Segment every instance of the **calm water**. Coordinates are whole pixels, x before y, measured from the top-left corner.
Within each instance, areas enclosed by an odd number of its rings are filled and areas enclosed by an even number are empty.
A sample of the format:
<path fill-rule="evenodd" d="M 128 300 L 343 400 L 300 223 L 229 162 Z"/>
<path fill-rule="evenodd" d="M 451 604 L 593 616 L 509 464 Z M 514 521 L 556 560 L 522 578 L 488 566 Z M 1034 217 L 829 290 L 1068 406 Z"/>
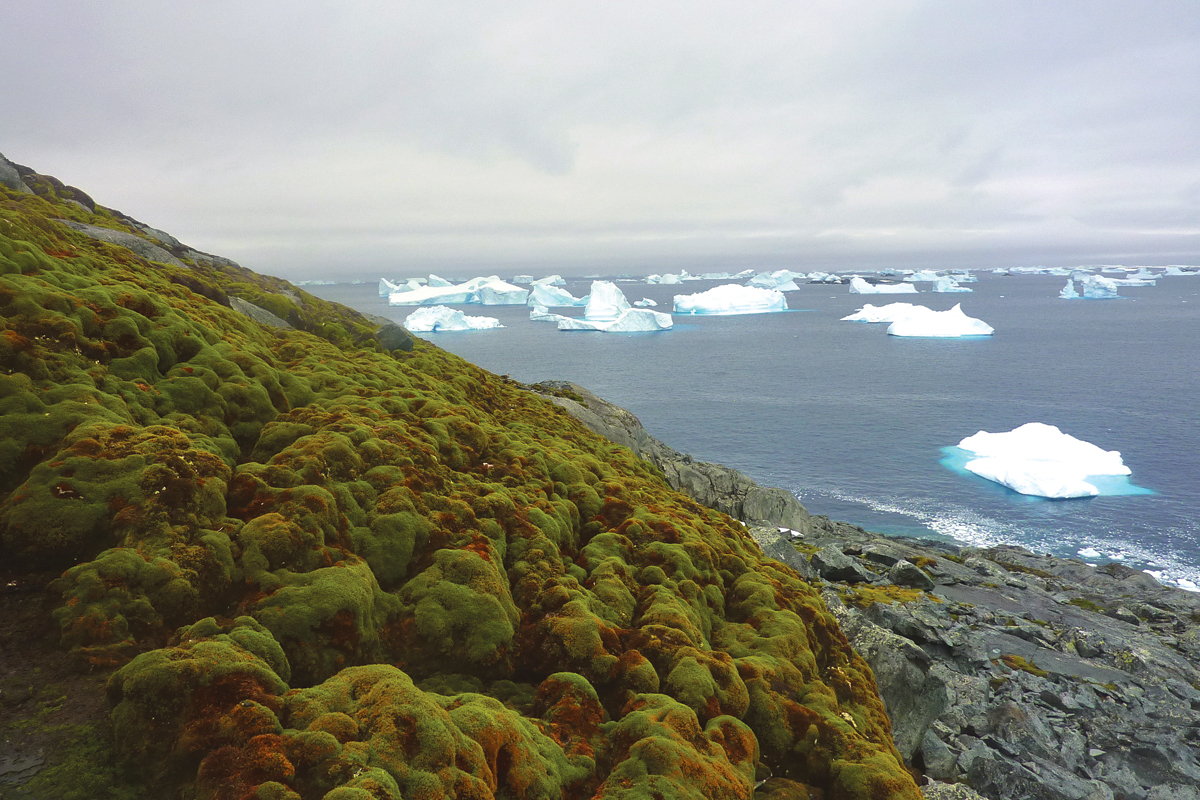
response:
<path fill-rule="evenodd" d="M 531 323 L 526 307 L 462 307 L 466 313 L 499 317 L 505 329 L 424 336 L 482 367 L 527 383 L 551 378 L 574 381 L 635 412 L 651 434 L 699 459 L 720 462 L 744 471 L 762 483 L 790 488 L 811 511 L 893 534 L 948 538 L 972 544 L 1015 543 L 1037 551 L 1073 556 L 1086 547 L 1135 567 L 1153 569 L 1169 582 L 1200 582 L 1200 277 L 1163 277 L 1155 287 L 1121 288 L 1122 301 L 1058 300 L 1064 277 L 980 275 L 971 294 L 852 295 L 846 286 L 805 285 L 787 295 L 790 312 L 748 316 L 677 316 L 672 331 L 640 334 L 561 333 L 550 323 Z M 942 465 L 943 449 L 980 430 L 999 432 L 1033 421 L 1049 423 L 1078 438 L 1122 453 L 1133 482 L 1154 494 L 1057 501 L 1030 498 Z M 997 329 L 993 337 L 962 340 L 896 338 L 886 335 L 886 326 L 838 321 L 867 302 L 881 305 L 895 300 L 946 309 L 955 304 Z M 307 287 L 312 293 L 402 322 L 412 308 L 389 308 L 374 284 Z M 719 281 L 662 286 L 620 282 L 630 301 L 649 296 L 669 312 L 673 295 L 703 291 Z M 590 278 L 566 286 L 576 297 L 588 293 Z"/>

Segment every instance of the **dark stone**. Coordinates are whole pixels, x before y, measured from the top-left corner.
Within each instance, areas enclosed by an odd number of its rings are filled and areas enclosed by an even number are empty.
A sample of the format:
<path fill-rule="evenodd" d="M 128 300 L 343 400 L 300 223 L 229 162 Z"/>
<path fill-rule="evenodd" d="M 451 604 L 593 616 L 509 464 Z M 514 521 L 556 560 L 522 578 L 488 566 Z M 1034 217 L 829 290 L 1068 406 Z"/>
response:
<path fill-rule="evenodd" d="M 388 323 L 375 333 L 375 338 L 384 349 L 390 352 L 398 350 L 407 352 L 412 350 L 414 345 L 412 337 L 407 330 L 397 323 Z"/>
<path fill-rule="evenodd" d="M 865 582 L 872 582 L 876 577 L 856 560 L 843 554 L 839 549 L 832 547 L 824 547 L 811 556 L 811 564 L 824 580 L 850 583 Z"/>
<path fill-rule="evenodd" d="M 893 583 L 900 586 L 905 586 L 926 591 L 932 590 L 934 586 L 933 580 L 920 568 L 908 561 L 899 561 L 890 568 L 887 574 L 888 579 Z"/>

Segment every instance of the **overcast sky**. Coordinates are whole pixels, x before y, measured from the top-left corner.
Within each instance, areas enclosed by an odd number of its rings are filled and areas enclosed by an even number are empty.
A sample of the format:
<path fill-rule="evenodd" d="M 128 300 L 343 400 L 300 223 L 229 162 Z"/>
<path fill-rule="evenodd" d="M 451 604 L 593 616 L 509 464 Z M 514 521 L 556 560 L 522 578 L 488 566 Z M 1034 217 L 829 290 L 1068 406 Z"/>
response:
<path fill-rule="evenodd" d="M 291 278 L 407 276 L 437 270 L 452 275 L 552 271 L 651 271 L 736 267 L 976 266 L 1089 263 L 1200 263 L 1200 3 L 1096 0 L 741 2 L 502 1 L 310 2 L 303 0 L 10 0 L 0 5 L 0 153 L 84 189 L 100 202 L 254 269 Z"/>

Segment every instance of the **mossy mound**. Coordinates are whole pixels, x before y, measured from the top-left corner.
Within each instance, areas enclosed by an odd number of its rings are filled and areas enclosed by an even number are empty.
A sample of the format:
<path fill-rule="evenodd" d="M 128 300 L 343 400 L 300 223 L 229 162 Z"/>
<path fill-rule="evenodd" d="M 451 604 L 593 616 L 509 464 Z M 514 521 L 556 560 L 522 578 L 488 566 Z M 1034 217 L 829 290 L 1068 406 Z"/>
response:
<path fill-rule="evenodd" d="M 143 229 L 98 206 L 93 213 L 47 180 L 38 194 L 0 194 L 0 557 L 29 569 L 60 569 L 62 644 L 92 666 L 119 667 L 108 684 L 119 748 L 164 793 L 184 784 L 196 798 L 641 797 L 749 797 L 762 770 L 829 799 L 919 797 L 889 738 L 890 728 L 867 666 L 851 649 L 817 594 L 791 570 L 765 557 L 739 524 L 670 490 L 651 466 L 592 433 L 541 398 L 417 339 L 411 350 L 386 350 L 362 316 L 226 262 L 171 245 L 186 267 L 154 263 L 51 221 L 64 218 L 139 234 Z M 230 295 L 267 307 L 295 328 L 264 327 L 228 308 Z"/>

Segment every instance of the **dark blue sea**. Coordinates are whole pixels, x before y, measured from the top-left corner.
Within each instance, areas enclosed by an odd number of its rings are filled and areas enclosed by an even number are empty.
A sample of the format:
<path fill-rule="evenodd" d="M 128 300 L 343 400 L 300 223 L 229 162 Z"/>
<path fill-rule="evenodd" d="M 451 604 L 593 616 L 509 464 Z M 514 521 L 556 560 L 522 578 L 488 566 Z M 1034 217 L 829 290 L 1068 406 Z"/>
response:
<path fill-rule="evenodd" d="M 761 483 L 791 489 L 810 511 L 890 534 L 943 539 L 980 546 L 1004 543 L 1100 563 L 1117 560 L 1191 589 L 1200 583 L 1200 277 L 1162 277 L 1154 287 L 1121 287 L 1122 300 L 1060 300 L 1064 277 L 978 273 L 973 293 L 937 294 L 924 282 L 919 295 L 855 295 L 844 285 L 806 284 L 787 294 L 789 312 L 746 316 L 675 316 L 672 331 L 632 334 L 560 332 L 552 324 L 530 322 L 526 306 L 460 306 L 465 313 L 498 317 L 504 329 L 422 335 L 479 366 L 524 382 L 556 379 L 576 382 L 635 413 L 651 434 L 696 458 L 736 467 Z M 1052 424 L 1074 437 L 1120 453 L 1133 472 L 1128 481 L 1148 493 L 1069 500 L 1034 499 L 946 465 L 944 449 L 979 431 L 1006 432 L 1029 421 Z M 995 327 L 994 336 L 966 339 L 916 339 L 887 336 L 886 325 L 839 321 L 866 303 L 881 304 L 912 301 L 941 311 L 961 302 L 964 312 Z M 390 307 L 371 283 L 305 287 L 314 294 L 402 322 L 412 308 Z M 648 296 L 670 312 L 674 295 L 698 292 L 729 281 L 660 285 L 617 279 L 631 302 Z M 592 278 L 567 279 L 573 295 L 587 295 Z"/>

